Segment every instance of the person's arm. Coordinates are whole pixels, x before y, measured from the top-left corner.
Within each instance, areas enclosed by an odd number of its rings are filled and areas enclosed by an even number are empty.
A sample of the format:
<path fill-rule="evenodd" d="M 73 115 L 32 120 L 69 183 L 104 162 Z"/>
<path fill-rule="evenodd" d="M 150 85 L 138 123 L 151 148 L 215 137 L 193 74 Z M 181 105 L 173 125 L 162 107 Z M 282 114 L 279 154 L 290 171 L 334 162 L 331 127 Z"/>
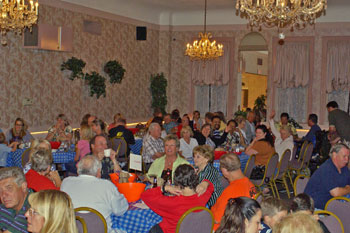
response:
<path fill-rule="evenodd" d="M 11 148 L 11 152 L 13 152 L 17 149 L 18 143 L 19 142 L 13 142 L 7 147 L 9 147 Z"/>
<path fill-rule="evenodd" d="M 345 187 L 340 187 L 332 188 L 334 189 L 330 190 L 330 194 L 334 197 L 344 196 L 345 195 L 350 194 L 350 185 L 346 185 Z"/>
<path fill-rule="evenodd" d="M 205 179 L 196 187 L 196 194 L 197 192 L 198 196 L 200 196 L 204 194 L 208 193 L 209 197 L 209 199 L 214 190 L 214 186 L 213 185 L 209 180 Z"/>
<path fill-rule="evenodd" d="M 120 216 L 122 215 L 128 210 L 129 206 L 127 201 L 124 195 L 120 194 L 117 189 L 114 185 L 110 183 L 111 200 L 108 202 L 111 206 L 113 214 L 117 215 L 115 216 Z"/>
<path fill-rule="evenodd" d="M 258 138 L 254 138 L 254 139 L 250 145 L 246 148 L 245 153 L 246 154 L 250 156 L 254 154 L 256 154 L 259 152 L 254 149 L 254 144 L 256 144 L 258 140 L 256 139 Z"/>
<path fill-rule="evenodd" d="M 116 155 L 115 150 L 114 152 L 111 148 L 110 157 L 110 158 L 113 164 L 113 171 L 116 172 L 120 171 L 122 170 L 116 158 Z"/>
<path fill-rule="evenodd" d="M 230 127 L 228 126 L 227 125 L 223 134 L 222 134 L 220 138 L 218 138 L 218 139 L 211 136 L 209 136 L 211 140 L 215 143 L 216 147 L 220 146 L 222 144 L 226 141 L 227 135 L 230 130 Z"/>
<path fill-rule="evenodd" d="M 77 145 L 76 150 L 76 154 L 74 158 L 75 163 L 76 162 L 79 161 L 80 155 L 80 150 Z"/>
<path fill-rule="evenodd" d="M 50 173 L 46 176 L 54 183 L 55 187 L 58 187 L 56 188 L 60 189 L 62 182 L 60 177 L 58 173 L 58 171 L 50 171 Z"/>

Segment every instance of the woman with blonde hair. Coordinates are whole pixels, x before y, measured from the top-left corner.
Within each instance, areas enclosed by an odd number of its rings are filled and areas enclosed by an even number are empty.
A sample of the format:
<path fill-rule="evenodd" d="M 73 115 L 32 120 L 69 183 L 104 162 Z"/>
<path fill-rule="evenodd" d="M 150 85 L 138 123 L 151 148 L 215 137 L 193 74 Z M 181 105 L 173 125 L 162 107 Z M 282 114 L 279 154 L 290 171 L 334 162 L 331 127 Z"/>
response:
<path fill-rule="evenodd" d="M 20 142 L 18 143 L 25 142 L 29 142 L 34 139 L 34 138 L 27 129 L 28 129 L 28 127 L 24 120 L 21 118 L 17 118 L 15 121 L 14 127 L 7 132 L 6 137 L 8 144 L 10 144 L 13 142 Z"/>
<path fill-rule="evenodd" d="M 193 132 L 190 126 L 183 126 L 180 132 L 181 137 L 180 140 L 180 151 L 181 155 L 185 157 L 188 160 L 192 160 L 192 156 L 193 148 L 194 148 L 199 145 L 198 144 L 197 140 L 193 138 Z"/>
<path fill-rule="evenodd" d="M 76 225 L 75 215 L 72 202 L 70 198 L 66 193 L 56 190 L 43 190 L 36 193 L 31 194 L 28 198 L 29 203 L 31 207 L 25 214 L 27 218 L 28 223 L 27 230 L 33 233 L 78 233 Z"/>
<path fill-rule="evenodd" d="M 77 162 L 87 154 L 91 153 L 90 148 L 89 142 L 93 137 L 94 136 L 91 127 L 87 126 L 82 126 L 80 130 L 80 135 L 81 139 L 78 141 L 76 149 L 76 155 L 74 159 L 75 162 Z"/>
<path fill-rule="evenodd" d="M 277 224 L 273 229 L 273 233 L 318 233 L 322 232 L 322 230 L 320 226 L 316 220 L 311 216 L 307 214 L 303 213 L 293 213 L 282 219 L 282 221 Z"/>

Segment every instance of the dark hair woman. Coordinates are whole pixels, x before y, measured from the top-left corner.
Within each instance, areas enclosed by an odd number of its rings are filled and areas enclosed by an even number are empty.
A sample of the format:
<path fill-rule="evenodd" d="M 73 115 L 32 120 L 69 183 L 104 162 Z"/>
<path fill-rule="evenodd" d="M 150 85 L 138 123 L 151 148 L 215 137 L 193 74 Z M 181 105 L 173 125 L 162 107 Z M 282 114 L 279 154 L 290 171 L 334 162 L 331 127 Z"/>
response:
<path fill-rule="evenodd" d="M 269 158 L 275 153 L 273 139 L 270 133 L 265 125 L 258 125 L 256 129 L 256 136 L 249 146 L 246 149 L 245 153 L 249 155 L 251 155 L 255 154 L 256 156 L 255 161 L 255 165 L 259 165 L 266 166 Z"/>
<path fill-rule="evenodd" d="M 181 217 L 188 209 L 199 206 L 205 206 L 212 194 L 214 189 L 214 185 L 207 180 L 198 185 L 199 180 L 193 167 L 187 164 L 182 164 L 177 167 L 174 174 L 174 186 L 167 185 L 147 190 L 141 195 L 141 199 L 155 212 L 163 218 L 162 222 L 152 228 L 150 232 L 164 232 L 166 233 L 175 232 L 177 223 Z M 201 195 L 197 195 L 203 192 L 205 193 Z"/>
<path fill-rule="evenodd" d="M 221 221 L 220 227 L 216 231 L 216 233 L 232 233 L 230 232 L 239 233 L 258 233 L 261 228 L 260 221 L 262 217 L 262 213 L 261 208 L 259 204 L 256 200 L 245 197 L 239 197 L 237 198 L 231 198 L 228 202 L 225 211 L 225 213 Z"/>
<path fill-rule="evenodd" d="M 20 142 L 18 143 L 25 142 L 29 142 L 34 139 L 33 137 L 27 129 L 28 127 L 25 122 L 22 118 L 18 118 L 15 120 L 14 127 L 11 129 L 10 129 L 6 135 L 6 139 L 9 145 L 10 144 L 13 142 Z"/>

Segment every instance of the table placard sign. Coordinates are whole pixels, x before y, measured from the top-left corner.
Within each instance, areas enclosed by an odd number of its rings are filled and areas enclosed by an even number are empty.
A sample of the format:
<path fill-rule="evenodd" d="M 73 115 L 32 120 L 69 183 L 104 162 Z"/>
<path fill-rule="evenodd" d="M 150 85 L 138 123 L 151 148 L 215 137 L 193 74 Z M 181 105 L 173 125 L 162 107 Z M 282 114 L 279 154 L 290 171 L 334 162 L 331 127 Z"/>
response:
<path fill-rule="evenodd" d="M 142 171 L 142 156 L 140 155 L 135 154 L 131 153 L 130 152 L 130 157 L 129 168 L 134 170 L 141 171 Z"/>

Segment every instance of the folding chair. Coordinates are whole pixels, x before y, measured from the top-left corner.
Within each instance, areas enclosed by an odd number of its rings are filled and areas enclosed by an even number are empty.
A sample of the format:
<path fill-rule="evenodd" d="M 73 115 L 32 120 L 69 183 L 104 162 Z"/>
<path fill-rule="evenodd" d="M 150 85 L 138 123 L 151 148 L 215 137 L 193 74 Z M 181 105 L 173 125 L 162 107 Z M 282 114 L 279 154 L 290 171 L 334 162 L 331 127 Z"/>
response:
<path fill-rule="evenodd" d="M 80 207 L 74 209 L 75 213 L 75 215 L 80 217 L 83 218 L 86 224 L 87 229 L 89 233 L 107 233 L 107 224 L 105 219 L 101 213 L 96 210 L 92 208 L 86 207 Z"/>
<path fill-rule="evenodd" d="M 282 155 L 277 167 L 277 171 L 275 175 L 271 180 L 276 191 L 276 193 L 279 200 L 280 198 L 276 182 L 282 183 L 284 186 L 287 192 L 288 198 L 290 198 L 290 194 L 287 181 L 287 174 L 289 159 L 290 161 L 291 152 L 288 148 Z"/>
<path fill-rule="evenodd" d="M 208 209 L 204 207 L 194 207 L 185 212 L 180 219 L 177 224 L 176 231 L 176 233 L 184 233 L 195 232 L 206 233 L 210 233 L 213 231 L 214 221 L 214 217 L 211 211 Z"/>

